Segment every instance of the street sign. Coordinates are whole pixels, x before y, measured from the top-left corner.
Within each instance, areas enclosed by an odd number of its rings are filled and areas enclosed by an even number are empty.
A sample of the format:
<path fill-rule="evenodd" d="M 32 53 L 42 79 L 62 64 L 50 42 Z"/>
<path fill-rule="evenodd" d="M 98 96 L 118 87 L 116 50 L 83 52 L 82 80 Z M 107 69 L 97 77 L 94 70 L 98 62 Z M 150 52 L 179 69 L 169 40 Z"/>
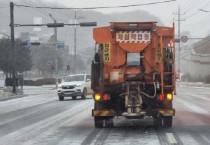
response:
<path fill-rule="evenodd" d="M 151 40 L 151 33 L 148 31 L 119 31 L 121 32 L 117 32 L 116 35 L 116 41 L 120 43 L 149 43 Z"/>
<path fill-rule="evenodd" d="M 55 60 L 48 60 L 47 63 L 47 65 L 50 65 L 55 64 Z"/>
<path fill-rule="evenodd" d="M 31 42 L 38 41 L 39 41 L 39 37 L 35 36 L 31 36 L 30 39 Z"/>
<path fill-rule="evenodd" d="M 31 44 L 30 40 L 25 40 L 21 43 L 25 46 L 24 47 L 28 48 L 32 45 Z"/>
<path fill-rule="evenodd" d="M 188 41 L 188 37 L 186 36 L 182 36 L 181 39 L 182 42 L 184 43 Z"/>
<path fill-rule="evenodd" d="M 61 49 L 64 48 L 64 42 L 58 42 L 57 44 L 57 48 L 60 48 L 58 49 L 62 48 Z"/>

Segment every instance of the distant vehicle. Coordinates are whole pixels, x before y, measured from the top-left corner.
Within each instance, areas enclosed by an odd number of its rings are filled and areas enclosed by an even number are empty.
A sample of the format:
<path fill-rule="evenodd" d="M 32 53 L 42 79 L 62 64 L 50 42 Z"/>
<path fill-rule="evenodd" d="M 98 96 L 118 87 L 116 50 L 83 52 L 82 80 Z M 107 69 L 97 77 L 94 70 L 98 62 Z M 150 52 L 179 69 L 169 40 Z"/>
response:
<path fill-rule="evenodd" d="M 78 97 L 76 96 L 81 96 L 82 99 L 86 99 L 86 97 L 87 95 L 92 93 L 91 86 L 91 82 L 90 80 L 91 76 L 86 74 L 76 74 L 74 75 L 70 75 L 66 77 L 62 80 L 61 84 L 58 85 L 58 96 L 60 101 L 63 101 L 64 99 L 64 97 L 72 97 L 72 99 L 76 99 Z"/>

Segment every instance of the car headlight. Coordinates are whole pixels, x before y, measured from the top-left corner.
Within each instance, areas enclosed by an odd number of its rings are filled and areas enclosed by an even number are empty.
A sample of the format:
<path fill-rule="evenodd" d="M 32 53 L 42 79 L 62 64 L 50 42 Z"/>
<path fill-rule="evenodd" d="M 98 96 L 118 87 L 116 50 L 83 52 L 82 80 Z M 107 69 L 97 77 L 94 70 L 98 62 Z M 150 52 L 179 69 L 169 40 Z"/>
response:
<path fill-rule="evenodd" d="M 62 86 L 60 85 L 58 85 L 58 88 L 62 88 Z"/>
<path fill-rule="evenodd" d="M 78 85 L 75 86 L 77 87 L 81 87 L 83 85 L 80 84 Z"/>

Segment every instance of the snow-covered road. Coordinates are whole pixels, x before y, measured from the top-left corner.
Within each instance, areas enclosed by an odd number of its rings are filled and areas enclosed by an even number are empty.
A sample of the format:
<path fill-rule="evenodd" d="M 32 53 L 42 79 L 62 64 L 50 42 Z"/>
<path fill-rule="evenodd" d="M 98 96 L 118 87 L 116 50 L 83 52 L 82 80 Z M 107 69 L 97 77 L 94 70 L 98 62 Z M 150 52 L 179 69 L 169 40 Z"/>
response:
<path fill-rule="evenodd" d="M 25 87 L 24 91 L 27 96 L 4 101 L 0 101 L 0 145 L 80 145 L 78 144 L 87 145 L 113 144 L 116 145 L 162 145 L 173 144 L 196 145 L 210 145 L 210 88 L 200 85 L 198 86 L 195 84 L 178 83 L 178 95 L 174 97 L 174 107 L 176 110 L 176 115 L 174 118 L 174 126 L 169 129 L 157 128 L 153 127 L 153 123 L 152 118 L 147 118 L 144 120 L 127 120 L 123 118 L 115 118 L 115 127 L 111 128 L 95 129 L 91 115 L 91 111 L 94 102 L 90 95 L 87 100 L 79 100 L 65 99 L 65 101 L 58 101 L 56 90 L 52 89 L 52 86 L 34 87 Z"/>

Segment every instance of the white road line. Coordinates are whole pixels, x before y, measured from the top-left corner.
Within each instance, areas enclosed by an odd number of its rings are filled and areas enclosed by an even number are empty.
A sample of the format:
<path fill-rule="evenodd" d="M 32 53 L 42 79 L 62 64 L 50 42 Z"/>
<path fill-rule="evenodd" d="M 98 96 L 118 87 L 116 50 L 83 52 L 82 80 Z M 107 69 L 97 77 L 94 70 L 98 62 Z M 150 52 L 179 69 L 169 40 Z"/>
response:
<path fill-rule="evenodd" d="M 177 144 L 177 142 L 173 134 L 174 133 L 166 133 L 167 138 L 170 144 Z"/>

